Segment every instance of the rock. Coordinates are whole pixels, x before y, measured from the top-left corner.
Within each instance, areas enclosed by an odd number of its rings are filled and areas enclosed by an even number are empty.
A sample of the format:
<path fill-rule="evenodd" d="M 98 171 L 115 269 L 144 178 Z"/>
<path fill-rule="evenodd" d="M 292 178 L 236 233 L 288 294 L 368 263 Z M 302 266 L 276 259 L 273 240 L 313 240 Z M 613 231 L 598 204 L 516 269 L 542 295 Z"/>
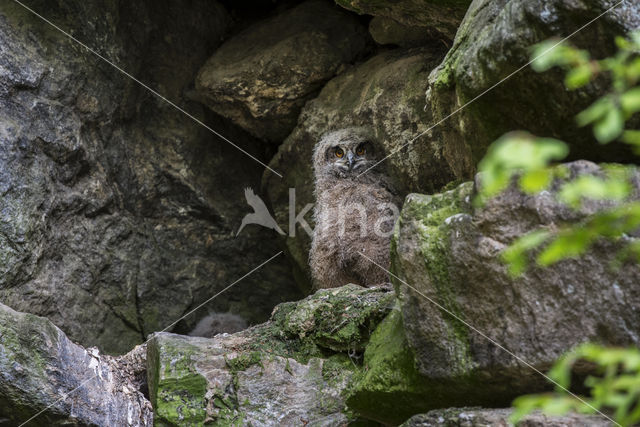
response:
<path fill-rule="evenodd" d="M 146 354 L 144 347 L 138 347 L 128 354 L 117 358 L 102 354 L 96 349 L 85 349 L 70 341 L 62 331 L 45 318 L 17 312 L 0 303 L 0 423 L 16 425 L 29 421 L 29 425 L 41 426 L 64 425 L 131 426 L 150 426 L 154 423 L 151 405 L 142 392 L 147 383 L 144 377 Z"/>
<path fill-rule="evenodd" d="M 614 5 L 614 0 L 598 0 L 586 2 L 575 2 L 571 0 L 555 0 L 544 2 L 493 0 L 474 0 L 456 36 L 453 46 L 442 63 L 431 75 L 427 101 L 433 112 L 435 121 L 447 120 L 434 129 L 433 134 L 418 142 L 425 144 L 435 141 L 446 145 L 461 141 L 466 147 L 465 151 L 477 162 L 484 156 L 487 147 L 506 132 L 514 130 L 525 130 L 541 136 L 557 137 L 571 143 L 571 157 L 598 161 L 612 161 L 627 162 L 631 153 L 621 144 L 599 145 L 595 141 L 590 128 L 577 128 L 575 116 L 608 90 L 608 85 L 602 79 L 576 91 L 568 91 L 564 85 L 564 72 L 558 68 L 538 74 L 528 66 L 511 76 L 517 70 L 529 62 L 531 46 L 549 38 L 567 36 Z M 625 2 L 570 38 L 570 43 L 590 51 L 595 58 L 611 57 L 616 51 L 614 37 L 624 35 L 640 26 L 640 2 Z M 496 84 L 509 76 L 509 78 L 494 88 Z"/>
<path fill-rule="evenodd" d="M 406 26 L 433 28 L 448 38 L 453 38 L 463 17 L 471 1 L 467 0 L 401 0 L 389 2 L 383 2 L 371 0 L 335 0 L 337 4 L 361 14 L 368 14 L 392 19 Z"/>
<path fill-rule="evenodd" d="M 555 200 L 556 182 L 552 190 L 527 196 L 513 187 L 481 208 L 472 209 L 473 183 L 467 182 L 453 190 L 432 196 L 412 194 L 407 197 L 392 240 L 392 270 L 399 279 L 394 279 L 400 302 L 409 347 L 414 351 L 419 372 L 426 377 L 431 393 L 448 406 L 477 405 L 496 407 L 509 405 L 513 397 L 550 388 L 544 378 L 478 333 L 478 330 L 544 373 L 558 357 L 582 342 L 591 341 L 614 346 L 638 345 L 640 341 L 640 295 L 637 291 L 640 267 L 631 261 L 618 270 L 610 266 L 621 244 L 602 240 L 581 257 L 564 260 L 547 268 L 533 267 L 520 277 L 512 278 L 499 254 L 519 236 L 541 227 L 553 230 L 565 223 L 576 223 L 589 215 L 614 205 L 608 201 L 590 201 L 576 212 Z M 586 174 L 601 174 L 600 167 L 590 162 L 578 161 L 566 165 L 570 177 Z M 631 167 L 636 197 L 640 199 L 640 172 Z M 473 329 L 436 307 L 427 297 L 471 325 Z"/>
<path fill-rule="evenodd" d="M 432 41 L 436 37 L 429 28 L 422 26 L 408 26 L 400 23 L 390 18 L 376 16 L 370 22 L 369 27 L 369 31 L 375 42 L 381 45 L 395 45 L 405 47 L 413 47 L 427 44 Z"/>
<path fill-rule="evenodd" d="M 429 110 L 425 110 L 420 94 L 427 85 L 427 79 L 432 65 L 438 61 L 439 53 L 430 47 L 405 51 L 391 51 L 380 54 L 332 79 L 315 99 L 307 103 L 300 116 L 298 125 L 281 146 L 269 166 L 277 169 L 287 168 L 288 172 L 282 180 L 268 173 L 263 176 L 263 187 L 268 196 L 279 224 L 289 223 L 290 214 L 289 209 L 290 188 L 295 189 L 295 214 L 299 214 L 314 201 L 313 192 L 314 185 L 311 156 L 314 145 L 324 133 L 346 127 L 365 126 L 373 128 L 373 132 L 388 152 L 398 149 L 409 140 L 427 128 L 431 122 Z M 403 195 L 410 191 L 432 192 L 454 179 L 472 176 L 472 166 L 458 156 L 458 146 L 416 143 L 376 167 L 387 168 L 395 186 Z M 291 226 L 286 241 L 289 254 L 298 268 L 298 281 L 307 284 L 310 237 L 299 224 L 294 230 Z M 311 223 L 310 214 L 305 218 Z"/>
<path fill-rule="evenodd" d="M 243 187 L 258 188 L 262 167 L 65 37 L 12 1 L 0 11 L 0 138 L 0 300 L 12 308 L 46 316 L 77 342 L 113 353 L 125 353 L 154 331 L 162 329 L 281 250 L 269 232 L 250 226 L 235 238 L 242 216 L 250 210 L 243 198 Z M 110 2 L 106 10 L 87 3 L 66 0 L 58 2 L 32 2 L 34 9 L 95 49 L 255 155 L 264 156 L 261 143 L 209 113 L 200 104 L 187 102 L 183 95 L 201 65 L 226 31 L 230 18 L 216 1 L 198 0 L 189 9 L 168 1 Z M 211 302 L 207 308 L 219 312 L 233 311 L 251 323 L 263 322 L 277 303 L 301 297 L 284 258 L 279 257 Z M 188 332 L 206 311 L 201 310 L 176 327 Z"/>
<path fill-rule="evenodd" d="M 182 336 L 166 333 L 155 333 L 148 344 L 149 388 L 157 423 L 182 424 L 215 423 L 219 424 L 284 425 L 308 424 L 315 425 L 343 425 L 356 416 L 345 407 L 344 393 L 354 372 L 359 370 L 359 359 L 371 333 L 390 309 L 394 294 L 383 288 L 362 288 L 355 285 L 348 285 L 341 288 L 323 290 L 297 303 L 287 303 L 277 306 L 269 322 L 232 335 L 222 334 L 210 339 Z"/>
<path fill-rule="evenodd" d="M 234 36 L 221 46 L 200 70 L 196 79 L 197 96 L 215 112 L 229 119 L 258 138 L 280 143 L 293 129 L 302 106 L 319 91 L 323 84 L 335 75 L 341 67 L 352 62 L 364 52 L 367 44 L 366 29 L 352 16 L 326 2 L 318 0 L 309 0 L 272 18 L 251 26 L 242 32 Z"/>
<path fill-rule="evenodd" d="M 503 426 L 510 425 L 509 420 L 512 410 L 508 409 L 457 408 L 451 408 L 443 410 L 435 410 L 425 414 L 415 415 L 400 426 L 403 427 L 433 427 L 437 426 L 456 427 L 470 427 Z M 577 414 L 571 414 L 563 416 L 550 416 L 535 411 L 517 424 L 522 427 L 535 427 L 539 426 L 552 427 L 608 427 L 614 424 L 600 416 Z"/>
<path fill-rule="evenodd" d="M 400 310 L 393 310 L 383 321 L 372 335 L 364 354 L 364 368 L 361 374 L 355 376 L 349 387 L 347 402 L 349 407 L 368 419 L 374 420 L 387 425 L 397 425 L 412 415 L 432 407 L 435 399 L 426 385 L 423 378 L 416 369 L 413 350 L 409 347 L 405 334 Z"/>

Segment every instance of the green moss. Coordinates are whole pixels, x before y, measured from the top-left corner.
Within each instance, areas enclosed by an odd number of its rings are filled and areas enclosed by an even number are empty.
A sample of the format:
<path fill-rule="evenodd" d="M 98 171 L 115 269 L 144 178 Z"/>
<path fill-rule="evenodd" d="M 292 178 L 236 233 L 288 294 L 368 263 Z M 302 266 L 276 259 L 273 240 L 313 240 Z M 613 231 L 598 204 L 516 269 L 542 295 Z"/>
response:
<path fill-rule="evenodd" d="M 340 288 L 320 290 L 316 294 L 290 306 L 278 307 L 272 319 L 277 329 L 284 332 L 284 336 L 298 341 L 298 349 L 304 350 L 305 360 L 301 363 L 306 363 L 307 357 L 319 356 L 327 352 L 354 350 L 362 350 L 367 342 L 372 331 L 389 310 L 394 297 L 392 293 L 387 293 L 380 295 L 381 290 L 366 289 L 355 285 L 349 285 Z"/>
<path fill-rule="evenodd" d="M 412 351 L 409 347 L 404 332 L 401 315 L 398 310 L 393 310 L 378 327 L 373 334 L 364 356 L 364 369 L 354 376 L 347 400 L 348 407 L 368 418 L 385 423 L 397 424 L 403 421 L 411 415 L 428 408 L 427 401 L 429 389 L 424 379 L 417 370 Z"/>
<path fill-rule="evenodd" d="M 322 375 L 325 382 L 331 386 L 342 383 L 348 377 L 350 378 L 354 373 L 359 372 L 360 367 L 356 365 L 354 361 L 353 362 L 347 354 L 339 353 L 328 358 L 324 361 L 322 369 Z"/>
<path fill-rule="evenodd" d="M 256 364 L 261 364 L 263 356 L 262 352 L 254 351 L 249 352 L 240 354 L 238 357 L 231 359 L 225 358 L 226 363 L 232 373 L 236 373 L 240 371 L 243 371 Z"/>
<path fill-rule="evenodd" d="M 192 426 L 203 425 L 206 417 L 206 404 L 205 395 L 207 391 L 207 380 L 196 371 L 192 357 L 198 348 L 182 340 L 170 339 L 160 336 L 152 339 L 148 344 L 148 377 L 151 399 L 157 425 L 187 425 Z"/>
<path fill-rule="evenodd" d="M 471 208 L 469 203 L 472 197 L 473 187 L 472 182 L 467 182 L 450 191 L 434 195 L 422 195 L 414 194 L 408 197 L 403 209 L 399 223 L 395 231 L 392 246 L 392 272 L 400 272 L 402 268 L 396 256 L 400 229 L 406 221 L 416 224 L 415 228 L 420 254 L 424 263 L 424 269 L 429 276 L 429 281 L 436 290 L 438 304 L 459 317 L 463 317 L 462 311 L 457 303 L 450 279 L 449 273 L 451 256 L 450 252 L 451 232 L 447 219 L 455 215 L 469 213 Z M 449 342 L 454 344 L 450 350 L 454 359 L 457 363 L 455 370 L 462 374 L 471 370 L 471 357 L 469 347 L 469 332 L 467 326 L 449 314 L 443 314 L 442 319 L 448 324 L 450 333 Z M 397 289 L 403 284 L 394 278 L 394 283 Z"/>

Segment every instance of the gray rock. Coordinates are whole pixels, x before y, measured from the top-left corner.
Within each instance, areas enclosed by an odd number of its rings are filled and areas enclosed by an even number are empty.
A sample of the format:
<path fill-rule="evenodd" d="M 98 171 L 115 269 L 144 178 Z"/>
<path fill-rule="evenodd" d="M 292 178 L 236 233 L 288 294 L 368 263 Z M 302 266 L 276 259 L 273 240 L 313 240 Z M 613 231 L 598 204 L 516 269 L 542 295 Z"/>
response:
<path fill-rule="evenodd" d="M 438 142 L 447 145 L 463 144 L 460 155 L 471 159 L 475 163 L 483 157 L 489 144 L 508 131 L 523 130 L 542 136 L 557 137 L 570 143 L 572 157 L 600 161 L 628 162 L 630 154 L 623 144 L 597 145 L 590 128 L 578 128 L 574 117 L 609 89 L 603 78 L 577 91 L 568 91 L 564 85 L 564 72 L 558 68 L 542 73 L 537 73 L 527 66 L 494 88 L 492 87 L 529 62 L 532 46 L 549 38 L 568 36 L 618 2 L 611 0 L 593 0 L 577 2 L 572 0 L 533 1 L 523 0 L 474 0 L 461 24 L 452 48 L 442 63 L 430 76 L 430 87 L 426 96 L 436 121 L 446 120 L 419 142 L 423 144 Z M 573 36 L 568 41 L 576 46 L 589 50 L 596 59 L 611 56 L 616 52 L 614 37 L 624 35 L 640 26 L 640 2 L 625 2 Z M 491 88 L 491 90 L 458 112 L 457 110 Z"/>
<path fill-rule="evenodd" d="M 464 405 L 507 406 L 514 396 L 550 388 L 544 378 L 478 333 L 429 301 L 433 300 L 540 371 L 545 372 L 559 356 L 582 342 L 593 341 L 608 345 L 638 345 L 640 341 L 640 296 L 637 285 L 640 278 L 640 267 L 631 261 L 618 269 L 611 267 L 621 242 L 600 241 L 583 256 L 564 260 L 547 268 L 533 267 L 520 277 L 512 278 L 499 253 L 523 233 L 542 227 L 552 230 L 564 223 L 576 223 L 591 214 L 612 206 L 613 202 L 590 201 L 576 212 L 555 200 L 555 189 L 528 196 L 513 188 L 487 203 L 483 208 L 473 209 L 470 203 L 473 194 L 473 183 L 468 182 L 450 191 L 432 196 L 413 194 L 408 196 L 397 224 L 392 245 L 392 270 L 403 281 L 395 280 L 400 301 L 408 343 L 415 353 L 418 370 L 429 379 L 432 388 L 448 406 Z M 566 164 L 570 176 L 601 173 L 600 168 L 591 162 L 580 161 Z M 640 173 L 632 168 L 635 196 L 640 199 Z"/>
<path fill-rule="evenodd" d="M 403 47 L 413 47 L 427 44 L 433 40 L 435 36 L 429 28 L 424 26 L 408 26 L 398 22 L 390 18 L 376 16 L 369 22 L 369 31 L 375 42 L 381 45 L 395 45 Z"/>
<path fill-rule="evenodd" d="M 407 420 L 401 427 L 433 427 L 437 426 L 456 427 L 475 427 L 506 426 L 510 425 L 509 420 L 512 410 L 508 409 L 459 408 L 449 408 L 451 409 L 429 411 L 429 413 L 416 415 Z M 517 426 L 526 427 L 606 427 L 614 425 L 609 421 L 599 416 L 576 414 L 570 414 L 563 416 L 549 416 L 535 411 L 519 422 Z"/>
<path fill-rule="evenodd" d="M 139 346 L 127 355 L 116 358 L 102 354 L 96 349 L 85 349 L 70 341 L 63 332 L 46 319 L 25 313 L 20 313 L 0 304 L 0 423 L 18 425 L 37 415 L 28 424 L 36 426 L 81 425 L 112 426 L 153 426 L 153 415 L 151 405 L 141 391 L 146 384 L 145 374 L 146 348 Z"/>
<path fill-rule="evenodd" d="M 173 425 L 199 424 L 210 422 L 219 425 L 294 425 L 303 424 L 323 426 L 344 425 L 356 416 L 345 407 L 345 393 L 355 372 L 359 371 L 361 353 L 371 333 L 391 308 L 394 293 L 382 288 L 362 288 L 353 284 L 339 288 L 321 290 L 301 301 L 282 304 L 276 307 L 270 321 L 235 334 L 221 334 L 210 339 L 163 333 L 154 334 L 148 344 L 148 377 L 150 394 L 157 423 Z"/>
<path fill-rule="evenodd" d="M 430 47 L 405 51 L 391 51 L 380 54 L 334 78 L 325 86 L 317 98 L 307 103 L 300 116 L 298 125 L 281 146 L 269 166 L 277 169 L 285 169 L 289 172 L 282 180 L 268 173 L 263 176 L 263 187 L 268 196 L 279 223 L 287 224 L 289 220 L 289 188 L 295 188 L 296 215 L 300 213 L 307 204 L 314 202 L 313 191 L 312 152 L 314 145 L 324 133 L 346 127 L 357 126 L 371 127 L 376 137 L 388 152 L 398 149 L 417 134 L 425 130 L 430 124 L 430 111 L 425 109 L 420 94 L 427 86 L 427 77 L 432 65 L 439 60 L 441 54 Z M 376 167 L 387 169 L 397 189 L 403 194 L 412 191 L 432 192 L 454 179 L 472 176 L 470 165 L 460 161 L 456 147 L 443 145 L 436 142 L 432 144 L 415 143 Z M 286 240 L 288 250 L 298 269 L 299 282 L 308 283 L 308 253 L 311 239 L 298 224 L 294 238 L 290 237 Z M 311 216 L 308 210 L 307 222 L 311 223 Z"/>
<path fill-rule="evenodd" d="M 235 238 L 242 216 L 250 210 L 243 198 L 244 186 L 259 187 L 262 167 L 152 95 L 12 1 L 0 10 L 0 138 L 0 300 L 15 309 L 47 316 L 75 341 L 113 353 L 125 353 L 150 333 L 163 328 L 279 251 L 279 244 L 269 239 L 271 234 L 250 226 Z M 198 0 L 188 9 L 172 2 L 111 2 L 104 7 L 68 0 L 57 2 L 32 2 L 34 9 L 93 47 L 123 68 L 258 156 L 261 144 L 209 113 L 199 104 L 186 102 L 182 94 L 225 31 L 230 18 L 217 2 Z M 276 303 L 300 297 L 283 256 L 214 300 L 207 308 L 218 312 L 234 311 L 254 324 L 265 320 Z M 190 331 L 204 310 L 177 326 Z"/>
<path fill-rule="evenodd" d="M 366 30 L 355 18 L 329 3 L 319 0 L 309 0 L 272 18 L 256 24 L 231 38 L 220 47 L 201 69 L 196 79 L 197 96 L 213 110 L 259 138 L 280 143 L 294 127 L 299 113 L 304 103 L 316 94 L 325 82 L 335 75 L 344 64 L 349 64 L 362 54 L 367 44 Z"/>
<path fill-rule="evenodd" d="M 463 17 L 471 1 L 467 0 L 400 0 L 385 2 L 370 0 L 335 0 L 337 4 L 361 14 L 367 14 L 389 18 L 408 26 L 433 28 L 448 38 L 453 38 Z"/>

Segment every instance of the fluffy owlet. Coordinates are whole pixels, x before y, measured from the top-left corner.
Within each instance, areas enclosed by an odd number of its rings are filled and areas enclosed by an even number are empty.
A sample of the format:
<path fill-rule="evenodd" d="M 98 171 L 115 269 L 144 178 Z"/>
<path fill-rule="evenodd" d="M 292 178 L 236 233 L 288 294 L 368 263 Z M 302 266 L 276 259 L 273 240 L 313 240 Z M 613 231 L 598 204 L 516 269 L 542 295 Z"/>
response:
<path fill-rule="evenodd" d="M 316 145 L 313 157 L 316 202 L 314 216 L 316 224 L 310 254 L 310 265 L 315 287 L 320 288 L 339 287 L 351 282 L 365 287 L 388 283 L 388 274 L 380 267 L 389 268 L 390 239 L 395 221 L 399 212 L 399 198 L 392 188 L 381 164 L 366 171 L 384 156 L 383 151 L 376 142 L 371 132 L 364 128 L 348 128 L 326 134 Z M 374 265 L 368 258 L 381 266 Z"/>

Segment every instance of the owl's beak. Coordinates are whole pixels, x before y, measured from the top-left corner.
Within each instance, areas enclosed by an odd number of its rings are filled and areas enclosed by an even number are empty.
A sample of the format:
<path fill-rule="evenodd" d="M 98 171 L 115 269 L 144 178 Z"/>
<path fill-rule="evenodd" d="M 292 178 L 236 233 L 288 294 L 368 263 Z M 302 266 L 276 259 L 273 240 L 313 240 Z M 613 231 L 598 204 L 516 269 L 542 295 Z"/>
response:
<path fill-rule="evenodd" d="M 349 151 L 347 154 L 347 160 L 349 165 L 349 169 L 352 169 L 354 162 L 354 157 L 353 153 Z"/>

